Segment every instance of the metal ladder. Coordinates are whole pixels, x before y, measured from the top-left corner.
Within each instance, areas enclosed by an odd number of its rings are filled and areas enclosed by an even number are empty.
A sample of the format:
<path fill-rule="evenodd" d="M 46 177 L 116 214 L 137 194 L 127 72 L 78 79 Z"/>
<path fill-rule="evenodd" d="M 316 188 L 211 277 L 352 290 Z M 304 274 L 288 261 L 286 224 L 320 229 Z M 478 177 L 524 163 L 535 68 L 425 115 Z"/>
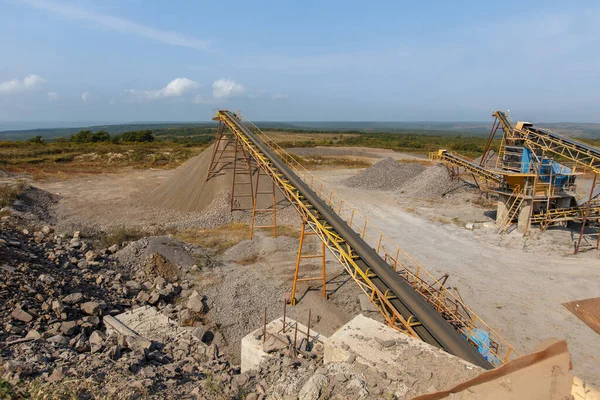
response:
<path fill-rule="evenodd" d="M 495 233 L 504 234 L 512 224 L 512 222 L 520 209 L 524 199 L 520 196 L 523 191 L 518 185 L 513 191 L 511 195 L 514 199 L 507 213 L 505 214 Z"/>

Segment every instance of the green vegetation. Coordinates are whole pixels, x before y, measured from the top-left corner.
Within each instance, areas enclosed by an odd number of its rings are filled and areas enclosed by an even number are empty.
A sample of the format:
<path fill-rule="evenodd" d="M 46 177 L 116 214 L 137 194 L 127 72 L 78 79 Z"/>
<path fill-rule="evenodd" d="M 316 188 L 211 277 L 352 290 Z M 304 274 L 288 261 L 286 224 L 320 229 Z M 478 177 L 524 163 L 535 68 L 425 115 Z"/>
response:
<path fill-rule="evenodd" d="M 102 235 L 100 239 L 102 246 L 106 248 L 116 244 L 120 246 L 125 242 L 134 241 L 140 239 L 145 236 L 145 232 L 143 232 L 139 229 L 129 227 L 121 226 L 111 230 L 111 231 Z"/>
<path fill-rule="evenodd" d="M 341 137 L 325 140 L 321 140 L 317 137 L 306 140 L 296 141 L 285 141 L 278 143 L 283 147 L 303 147 L 326 146 L 342 146 L 369 147 L 391 149 L 396 151 L 420 153 L 425 154 L 442 149 L 456 152 L 468 156 L 476 156 L 481 155 L 485 147 L 487 139 L 482 137 L 445 136 L 389 133 L 361 133 L 363 134 L 344 135 L 340 135 Z M 493 143 L 496 150 L 499 145 L 499 140 Z"/>
<path fill-rule="evenodd" d="M 13 203 L 23 192 L 27 186 L 25 182 L 19 181 L 15 183 L 0 183 L 0 208 L 4 207 Z"/>
<path fill-rule="evenodd" d="M 205 147 L 192 147 L 170 142 L 122 142 L 118 143 L 106 142 L 72 142 L 68 140 L 62 140 L 48 143 L 8 142 L 0 142 L 0 169 L 10 172 L 23 173 L 29 173 L 35 178 L 45 178 L 50 177 L 62 179 L 71 174 L 84 173 L 90 173 L 94 174 L 106 172 L 122 171 L 124 167 L 137 168 L 173 168 L 202 151 Z"/>

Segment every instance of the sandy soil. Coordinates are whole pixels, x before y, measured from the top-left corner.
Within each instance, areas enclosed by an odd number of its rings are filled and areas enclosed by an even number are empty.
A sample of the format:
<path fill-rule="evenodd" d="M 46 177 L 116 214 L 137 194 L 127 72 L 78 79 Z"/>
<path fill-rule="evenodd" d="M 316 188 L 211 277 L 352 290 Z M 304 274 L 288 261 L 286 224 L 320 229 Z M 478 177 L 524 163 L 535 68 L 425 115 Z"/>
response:
<path fill-rule="evenodd" d="M 338 170 L 334 171 L 319 171 L 315 174 L 345 198 L 351 198 L 354 205 L 387 235 L 435 275 L 450 274 L 450 285 L 458 287 L 466 303 L 483 319 L 498 330 L 500 334 L 521 352 L 531 352 L 536 344 L 549 337 L 566 338 L 573 357 L 574 373 L 589 382 L 598 385 L 600 381 L 600 336 L 568 311 L 561 303 L 600 296 L 600 271 L 597 250 L 574 256 L 564 248 L 573 249 L 561 241 L 571 243 L 570 234 L 559 230 L 548 231 L 541 235 L 538 243 L 530 243 L 524 251 L 521 235 L 515 232 L 503 237 L 485 230 L 470 231 L 451 223 L 434 222 L 429 218 L 406 211 L 407 206 L 398 201 L 396 193 L 377 192 L 376 202 L 372 191 L 345 187 L 341 182 L 357 170 Z"/>
<path fill-rule="evenodd" d="M 333 147 L 317 146 L 315 147 L 310 147 L 288 148 L 288 152 L 296 155 L 305 156 L 342 157 L 369 162 L 374 162 L 380 159 L 390 157 L 399 160 L 427 160 L 427 157 L 422 155 L 398 152 L 388 149 L 360 147 Z"/>

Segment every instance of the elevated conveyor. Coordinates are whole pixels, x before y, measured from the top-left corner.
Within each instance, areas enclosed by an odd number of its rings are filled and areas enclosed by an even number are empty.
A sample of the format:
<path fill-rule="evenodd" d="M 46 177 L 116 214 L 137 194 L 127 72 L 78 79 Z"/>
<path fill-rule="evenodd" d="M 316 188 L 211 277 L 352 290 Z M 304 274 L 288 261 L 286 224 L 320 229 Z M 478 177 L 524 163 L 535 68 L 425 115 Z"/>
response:
<path fill-rule="evenodd" d="M 588 168 L 596 174 L 600 173 L 600 149 L 594 147 L 582 142 L 557 133 L 545 128 L 535 127 L 532 123 L 520 122 L 513 127 L 504 111 L 495 111 L 492 115 L 497 118 L 503 128 L 504 133 L 503 140 L 512 141 L 522 141 L 524 145 L 533 150 L 538 149 L 549 152 L 567 159 L 574 162 L 578 165 Z"/>
<path fill-rule="evenodd" d="M 450 321 L 444 318 L 444 310 L 441 306 L 437 310 L 398 273 L 390 267 L 387 260 L 380 256 L 381 239 L 377 250 L 364 239 L 364 230 L 362 237 L 346 222 L 332 206 L 331 202 L 327 203 L 283 162 L 272 147 L 268 146 L 255 130 L 247 125 L 235 114 L 227 110 L 219 110 L 215 119 L 223 122 L 243 145 L 257 165 L 269 176 L 306 222 L 317 234 L 348 272 L 380 309 L 389 324 L 459 357 L 485 368 L 493 367 L 455 328 Z M 506 356 L 508 360 L 511 347 Z M 467 330 L 469 336 L 471 327 Z"/>
<path fill-rule="evenodd" d="M 430 160 L 438 160 L 443 162 L 443 163 L 464 169 L 469 172 L 486 181 L 498 184 L 502 184 L 502 176 L 459 156 L 444 150 L 439 150 L 438 152 L 434 152 L 429 155 Z"/>

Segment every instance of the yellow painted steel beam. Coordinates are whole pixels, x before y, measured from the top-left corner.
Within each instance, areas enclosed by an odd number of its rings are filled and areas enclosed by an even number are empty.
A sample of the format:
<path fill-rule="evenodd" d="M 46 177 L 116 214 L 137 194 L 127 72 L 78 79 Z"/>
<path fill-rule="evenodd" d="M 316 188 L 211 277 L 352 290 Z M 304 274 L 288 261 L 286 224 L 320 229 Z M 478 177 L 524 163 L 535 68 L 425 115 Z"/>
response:
<path fill-rule="evenodd" d="M 377 252 L 393 269 L 400 268 L 399 274 L 409 284 L 463 335 L 469 337 L 475 327 L 481 326 L 489 332 L 494 343 L 487 349 L 501 362 L 507 362 L 510 354 L 518 355 L 518 352 L 449 291 L 428 272 L 382 234 L 378 233 L 378 239 L 374 239 L 371 233 L 373 229 L 369 222 L 305 169 L 292 157 L 252 124 L 250 131 L 285 162 L 297 171 L 299 178 L 331 207 L 368 243 L 374 243 L 373 248 L 377 247 Z M 246 136 L 226 112 L 218 111 L 215 120 L 223 121 L 234 135 L 239 138 L 259 167 L 268 174 L 287 199 L 296 209 L 301 217 L 320 238 L 330 251 L 365 293 L 379 309 L 390 326 L 416 337 L 413 327 L 421 324 L 411 316 L 405 317 L 390 303 L 396 298 L 386 293 L 382 293 L 372 281 L 373 276 L 356 264 L 358 257 L 350 245 L 331 228 L 288 180 L 273 165 L 270 161 Z M 432 291 L 432 285 L 424 282 L 424 277 L 441 286 L 439 290 Z M 355 222 L 355 216 L 363 218 L 362 233 Z M 507 349 L 504 355 L 499 353 L 497 342 Z M 416 270 L 412 271 L 407 268 L 408 263 L 416 266 Z M 402 262 L 399 257 L 405 257 L 409 263 Z M 328 197 L 323 191 L 328 190 Z"/>

